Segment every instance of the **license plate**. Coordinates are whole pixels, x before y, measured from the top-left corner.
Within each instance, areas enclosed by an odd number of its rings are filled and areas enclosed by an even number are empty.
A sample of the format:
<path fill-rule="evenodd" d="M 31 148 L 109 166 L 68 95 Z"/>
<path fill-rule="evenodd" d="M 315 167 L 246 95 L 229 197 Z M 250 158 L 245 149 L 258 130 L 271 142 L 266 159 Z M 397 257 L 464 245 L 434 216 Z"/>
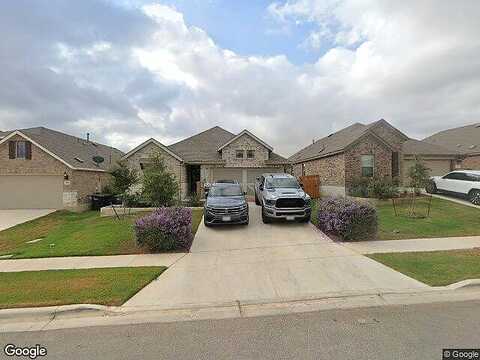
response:
<path fill-rule="evenodd" d="M 291 221 L 295 220 L 295 216 L 288 216 L 287 215 L 286 220 Z"/>
<path fill-rule="evenodd" d="M 222 219 L 222 221 L 226 222 L 231 221 L 231 217 L 229 216 L 223 216 Z"/>

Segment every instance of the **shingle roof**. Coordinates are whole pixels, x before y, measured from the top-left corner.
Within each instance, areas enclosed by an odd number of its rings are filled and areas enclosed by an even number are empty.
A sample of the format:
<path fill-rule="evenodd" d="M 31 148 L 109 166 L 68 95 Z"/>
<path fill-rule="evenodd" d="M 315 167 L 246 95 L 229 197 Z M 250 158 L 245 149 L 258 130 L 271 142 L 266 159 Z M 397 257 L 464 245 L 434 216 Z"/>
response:
<path fill-rule="evenodd" d="M 61 159 L 74 168 L 97 170 L 108 170 L 123 154 L 120 150 L 101 144 L 76 137 L 60 132 L 43 127 L 36 127 L 34 128 L 20 129 L 19 131 Z M 104 162 L 97 166 L 93 160 L 93 156 L 100 156 L 104 158 Z M 81 159 L 83 162 L 76 160 Z"/>
<path fill-rule="evenodd" d="M 480 123 L 479 123 L 469 125 L 441 131 L 424 139 L 424 141 L 434 144 L 439 145 L 454 151 L 460 152 L 463 154 L 480 153 Z"/>
<path fill-rule="evenodd" d="M 220 152 L 218 151 L 219 147 L 238 136 L 218 126 L 214 127 L 168 146 L 170 150 L 181 157 L 186 163 L 223 163 Z M 269 164 L 281 164 L 288 163 L 288 160 L 281 156 L 271 151 L 270 158 L 266 163 Z"/>
<path fill-rule="evenodd" d="M 389 123 L 382 119 L 367 125 L 356 123 L 317 141 L 296 153 L 288 159 L 294 163 L 327 156 L 342 152 L 349 146 L 374 127 L 379 124 L 384 123 Z M 403 145 L 402 151 L 406 154 L 439 155 L 455 155 L 459 153 L 449 150 L 440 146 L 433 146 L 428 143 L 414 139 L 410 139 L 404 134 L 399 132 L 406 140 Z"/>
<path fill-rule="evenodd" d="M 342 151 L 349 145 L 355 141 L 367 131 L 369 127 L 360 123 L 355 123 L 341 130 L 316 141 L 293 155 L 289 159 L 290 161 L 295 162 L 321 157 L 337 153 Z"/>
<path fill-rule="evenodd" d="M 193 163 L 198 162 L 221 162 L 222 160 L 219 152 L 217 151 L 220 146 L 235 137 L 234 134 L 218 126 L 213 127 L 169 146 L 168 147 L 170 150 L 182 157 L 184 161 Z"/>
<path fill-rule="evenodd" d="M 402 152 L 407 155 L 443 155 L 450 156 L 461 155 L 457 151 L 450 150 L 441 146 L 414 139 L 410 139 L 402 144 Z"/>

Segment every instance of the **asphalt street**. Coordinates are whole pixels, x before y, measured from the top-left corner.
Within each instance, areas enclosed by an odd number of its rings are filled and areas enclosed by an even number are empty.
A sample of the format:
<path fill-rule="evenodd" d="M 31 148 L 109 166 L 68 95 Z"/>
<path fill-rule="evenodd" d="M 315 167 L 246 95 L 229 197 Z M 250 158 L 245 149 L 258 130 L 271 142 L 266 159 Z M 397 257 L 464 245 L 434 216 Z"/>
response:
<path fill-rule="evenodd" d="M 279 316 L 186 322 L 96 327 L 21 333 L 0 333 L 2 356 L 8 359 L 3 352 L 4 346 L 10 342 L 18 346 L 32 346 L 39 344 L 47 349 L 47 359 L 252 359 L 392 359 L 442 359 L 442 348 L 480 348 L 480 301 L 404 306 L 388 306 L 372 308 L 327 311 Z"/>

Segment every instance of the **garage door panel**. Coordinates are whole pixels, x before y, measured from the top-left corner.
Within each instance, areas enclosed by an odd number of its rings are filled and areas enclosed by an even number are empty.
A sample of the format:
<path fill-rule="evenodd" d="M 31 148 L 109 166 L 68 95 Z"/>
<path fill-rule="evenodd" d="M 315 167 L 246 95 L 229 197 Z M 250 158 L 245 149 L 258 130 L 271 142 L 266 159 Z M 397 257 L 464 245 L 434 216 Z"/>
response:
<path fill-rule="evenodd" d="M 213 172 L 213 179 L 214 181 L 223 180 L 235 180 L 239 182 L 240 183 L 242 183 L 242 168 L 215 168 Z"/>
<path fill-rule="evenodd" d="M 0 177 L 0 209 L 59 209 L 63 208 L 63 176 L 58 176 L 32 175 L 28 176 L 22 175 L 4 175 Z"/>

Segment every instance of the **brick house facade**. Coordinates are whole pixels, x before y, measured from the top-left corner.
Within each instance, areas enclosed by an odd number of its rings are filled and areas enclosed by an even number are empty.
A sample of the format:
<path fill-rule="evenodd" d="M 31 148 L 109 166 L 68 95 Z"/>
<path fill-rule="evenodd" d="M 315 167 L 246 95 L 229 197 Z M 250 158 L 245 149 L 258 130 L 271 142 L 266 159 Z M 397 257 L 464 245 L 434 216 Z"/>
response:
<path fill-rule="evenodd" d="M 322 193 L 328 195 L 345 195 L 354 181 L 365 176 L 391 180 L 396 179 L 402 186 L 408 186 L 408 171 L 415 157 L 420 157 L 425 164 L 432 169 L 432 175 L 444 174 L 452 169 L 457 158 L 458 154 L 437 146 L 411 139 L 383 119 L 368 125 L 357 123 L 317 141 L 296 153 L 289 159 L 293 165 L 293 172 L 295 176 L 310 175 L 319 175 Z M 366 176 L 362 167 L 363 158 L 369 158 L 371 169 Z"/>

